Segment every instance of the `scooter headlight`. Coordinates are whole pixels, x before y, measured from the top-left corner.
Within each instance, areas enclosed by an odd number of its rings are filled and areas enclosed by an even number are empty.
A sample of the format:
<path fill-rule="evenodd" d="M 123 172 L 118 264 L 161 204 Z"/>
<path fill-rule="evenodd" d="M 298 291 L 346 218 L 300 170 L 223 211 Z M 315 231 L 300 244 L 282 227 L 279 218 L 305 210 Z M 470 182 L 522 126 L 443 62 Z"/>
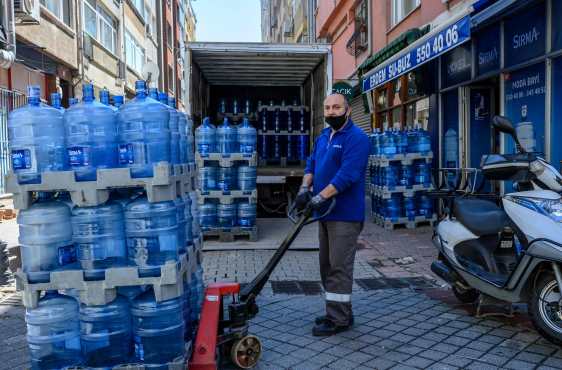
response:
<path fill-rule="evenodd" d="M 560 199 L 556 200 L 548 199 L 537 199 L 527 198 L 525 199 L 531 202 L 535 205 L 535 209 L 539 212 L 549 217 L 556 222 L 562 222 L 562 202 Z"/>

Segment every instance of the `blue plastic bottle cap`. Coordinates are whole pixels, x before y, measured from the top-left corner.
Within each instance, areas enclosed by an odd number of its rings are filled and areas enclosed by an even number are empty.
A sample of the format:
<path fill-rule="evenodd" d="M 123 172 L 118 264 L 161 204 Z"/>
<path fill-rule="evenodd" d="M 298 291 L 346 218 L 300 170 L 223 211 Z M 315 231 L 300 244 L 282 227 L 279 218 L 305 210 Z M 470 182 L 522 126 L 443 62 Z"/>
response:
<path fill-rule="evenodd" d="M 94 100 L 94 88 L 92 84 L 84 84 L 83 87 L 83 101 L 90 101 Z"/>

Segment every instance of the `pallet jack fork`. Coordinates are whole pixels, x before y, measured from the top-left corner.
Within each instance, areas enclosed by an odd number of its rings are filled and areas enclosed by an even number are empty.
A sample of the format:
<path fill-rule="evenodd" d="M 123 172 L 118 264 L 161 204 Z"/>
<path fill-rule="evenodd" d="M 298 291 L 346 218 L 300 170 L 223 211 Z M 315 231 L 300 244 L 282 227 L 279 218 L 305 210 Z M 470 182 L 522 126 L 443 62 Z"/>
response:
<path fill-rule="evenodd" d="M 223 356 L 230 356 L 231 361 L 240 368 L 251 368 L 255 366 L 261 357 L 262 347 L 260 340 L 255 336 L 248 334 L 249 320 L 257 315 L 259 310 L 256 299 L 268 280 L 271 274 L 301 230 L 306 225 L 317 221 L 330 213 L 335 205 L 335 198 L 330 204 L 322 215 L 311 218 L 314 212 L 309 205 L 303 210 L 296 210 L 294 203 L 288 212 L 288 217 L 295 224 L 264 268 L 251 282 L 243 287 L 238 283 L 215 283 L 207 285 L 203 302 L 200 320 L 193 349 L 193 354 L 188 366 L 189 370 L 217 370 Z M 228 317 L 225 318 L 225 299 L 228 295 L 232 298 L 228 305 Z"/>

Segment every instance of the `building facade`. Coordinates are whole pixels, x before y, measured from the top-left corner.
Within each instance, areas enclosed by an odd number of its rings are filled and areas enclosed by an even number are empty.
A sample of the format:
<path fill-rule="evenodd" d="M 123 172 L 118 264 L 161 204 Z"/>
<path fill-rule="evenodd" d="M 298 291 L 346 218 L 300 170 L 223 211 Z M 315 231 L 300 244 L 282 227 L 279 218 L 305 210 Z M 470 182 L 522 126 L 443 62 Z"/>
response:
<path fill-rule="evenodd" d="M 315 26 L 315 19 L 314 12 L 316 8 L 316 0 L 261 0 L 261 18 L 262 22 L 261 26 L 262 38 L 262 42 L 277 43 L 311 43 L 315 42 L 315 36 L 314 32 Z"/>

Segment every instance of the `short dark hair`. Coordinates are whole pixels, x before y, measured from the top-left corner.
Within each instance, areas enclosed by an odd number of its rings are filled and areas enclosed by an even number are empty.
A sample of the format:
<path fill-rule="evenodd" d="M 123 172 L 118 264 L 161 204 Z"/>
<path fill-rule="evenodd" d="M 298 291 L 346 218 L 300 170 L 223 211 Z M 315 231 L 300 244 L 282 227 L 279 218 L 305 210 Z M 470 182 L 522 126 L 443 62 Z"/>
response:
<path fill-rule="evenodd" d="M 325 97 L 327 98 L 331 96 L 336 96 L 334 95 L 340 96 L 342 97 L 344 101 L 344 105 L 346 109 L 347 110 L 350 106 L 349 102 L 346 96 L 340 93 L 336 92 L 333 92 L 329 94 Z"/>

